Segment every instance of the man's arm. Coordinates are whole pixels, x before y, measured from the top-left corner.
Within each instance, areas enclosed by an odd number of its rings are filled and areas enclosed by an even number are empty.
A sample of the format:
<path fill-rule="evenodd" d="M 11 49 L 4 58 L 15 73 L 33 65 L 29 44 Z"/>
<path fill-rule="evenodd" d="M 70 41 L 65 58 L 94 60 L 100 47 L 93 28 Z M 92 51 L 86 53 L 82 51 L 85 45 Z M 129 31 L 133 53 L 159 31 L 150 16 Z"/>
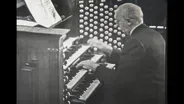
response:
<path fill-rule="evenodd" d="M 121 51 L 116 49 L 113 49 L 109 56 L 107 58 L 107 62 L 115 64 L 119 61 L 121 55 Z"/>
<path fill-rule="evenodd" d="M 113 50 L 109 58 L 110 59 L 109 62 L 112 62 L 116 64 L 117 66 L 116 70 L 115 71 L 104 68 L 104 66 L 98 66 L 95 73 L 100 80 L 104 81 L 104 83 L 108 82 L 109 74 L 111 77 L 115 77 L 121 80 L 121 83 L 124 83 L 132 81 L 136 78 L 136 74 L 138 71 L 139 70 L 134 70 L 141 64 L 139 64 L 141 57 L 143 57 L 145 50 L 143 44 L 139 41 L 135 39 L 132 39 L 125 44 L 123 49 L 121 53 L 120 52 L 113 49 Z"/>

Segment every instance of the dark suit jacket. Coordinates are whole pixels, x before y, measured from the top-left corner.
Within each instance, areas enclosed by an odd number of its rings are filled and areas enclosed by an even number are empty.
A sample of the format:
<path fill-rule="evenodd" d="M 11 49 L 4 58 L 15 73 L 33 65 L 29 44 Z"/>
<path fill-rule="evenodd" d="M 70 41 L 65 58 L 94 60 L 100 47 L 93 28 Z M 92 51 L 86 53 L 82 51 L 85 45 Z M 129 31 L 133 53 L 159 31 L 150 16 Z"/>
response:
<path fill-rule="evenodd" d="M 98 78 L 104 83 L 103 88 L 104 92 L 103 97 L 103 101 L 99 104 L 164 104 L 165 100 L 165 41 L 161 35 L 157 32 L 147 27 L 146 25 L 142 24 L 135 29 L 129 39 L 125 42 L 125 43 L 121 53 L 120 51 L 114 49 L 109 58 L 108 61 L 117 65 L 117 67 L 115 71 L 106 69 L 102 66 L 97 67 L 97 71 L 95 72 Z"/>

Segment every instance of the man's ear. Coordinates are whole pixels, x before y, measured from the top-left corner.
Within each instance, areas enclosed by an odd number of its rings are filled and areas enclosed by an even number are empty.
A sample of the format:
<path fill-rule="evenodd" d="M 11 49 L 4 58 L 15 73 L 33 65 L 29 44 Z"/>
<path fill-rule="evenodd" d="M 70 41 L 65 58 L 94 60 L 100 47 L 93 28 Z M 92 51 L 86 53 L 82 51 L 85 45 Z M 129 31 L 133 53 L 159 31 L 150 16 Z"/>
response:
<path fill-rule="evenodd" d="M 132 23 L 130 19 L 126 19 L 127 23 L 129 26 L 133 24 Z"/>
<path fill-rule="evenodd" d="M 132 23 L 130 22 L 128 22 L 129 27 Z"/>

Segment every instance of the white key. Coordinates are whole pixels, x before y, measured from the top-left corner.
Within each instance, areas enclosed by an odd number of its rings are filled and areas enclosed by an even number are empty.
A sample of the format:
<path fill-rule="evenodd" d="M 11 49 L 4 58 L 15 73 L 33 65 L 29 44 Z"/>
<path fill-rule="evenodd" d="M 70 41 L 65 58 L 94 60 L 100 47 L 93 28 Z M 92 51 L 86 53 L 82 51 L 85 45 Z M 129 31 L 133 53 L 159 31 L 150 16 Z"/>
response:
<path fill-rule="evenodd" d="M 85 101 L 89 98 L 89 97 L 100 84 L 100 81 L 97 79 L 93 81 L 87 89 L 80 97 L 79 99 Z"/>
<path fill-rule="evenodd" d="M 104 56 L 102 55 L 95 54 L 95 56 L 91 58 L 91 61 L 96 62 L 102 58 Z"/>

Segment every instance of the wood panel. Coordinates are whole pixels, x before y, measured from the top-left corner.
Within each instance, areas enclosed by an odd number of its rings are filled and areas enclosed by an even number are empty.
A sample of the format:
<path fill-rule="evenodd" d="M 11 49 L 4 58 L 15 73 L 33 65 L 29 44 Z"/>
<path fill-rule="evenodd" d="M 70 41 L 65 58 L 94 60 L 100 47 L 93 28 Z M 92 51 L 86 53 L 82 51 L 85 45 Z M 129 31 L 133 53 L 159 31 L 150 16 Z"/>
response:
<path fill-rule="evenodd" d="M 62 59 L 60 59 L 59 54 L 59 43 L 60 37 L 63 35 L 53 35 L 40 33 L 18 31 L 17 34 L 17 103 L 20 104 L 62 104 L 61 99 L 63 86 L 62 71 L 62 65 L 59 65 L 60 63 L 62 64 Z"/>

